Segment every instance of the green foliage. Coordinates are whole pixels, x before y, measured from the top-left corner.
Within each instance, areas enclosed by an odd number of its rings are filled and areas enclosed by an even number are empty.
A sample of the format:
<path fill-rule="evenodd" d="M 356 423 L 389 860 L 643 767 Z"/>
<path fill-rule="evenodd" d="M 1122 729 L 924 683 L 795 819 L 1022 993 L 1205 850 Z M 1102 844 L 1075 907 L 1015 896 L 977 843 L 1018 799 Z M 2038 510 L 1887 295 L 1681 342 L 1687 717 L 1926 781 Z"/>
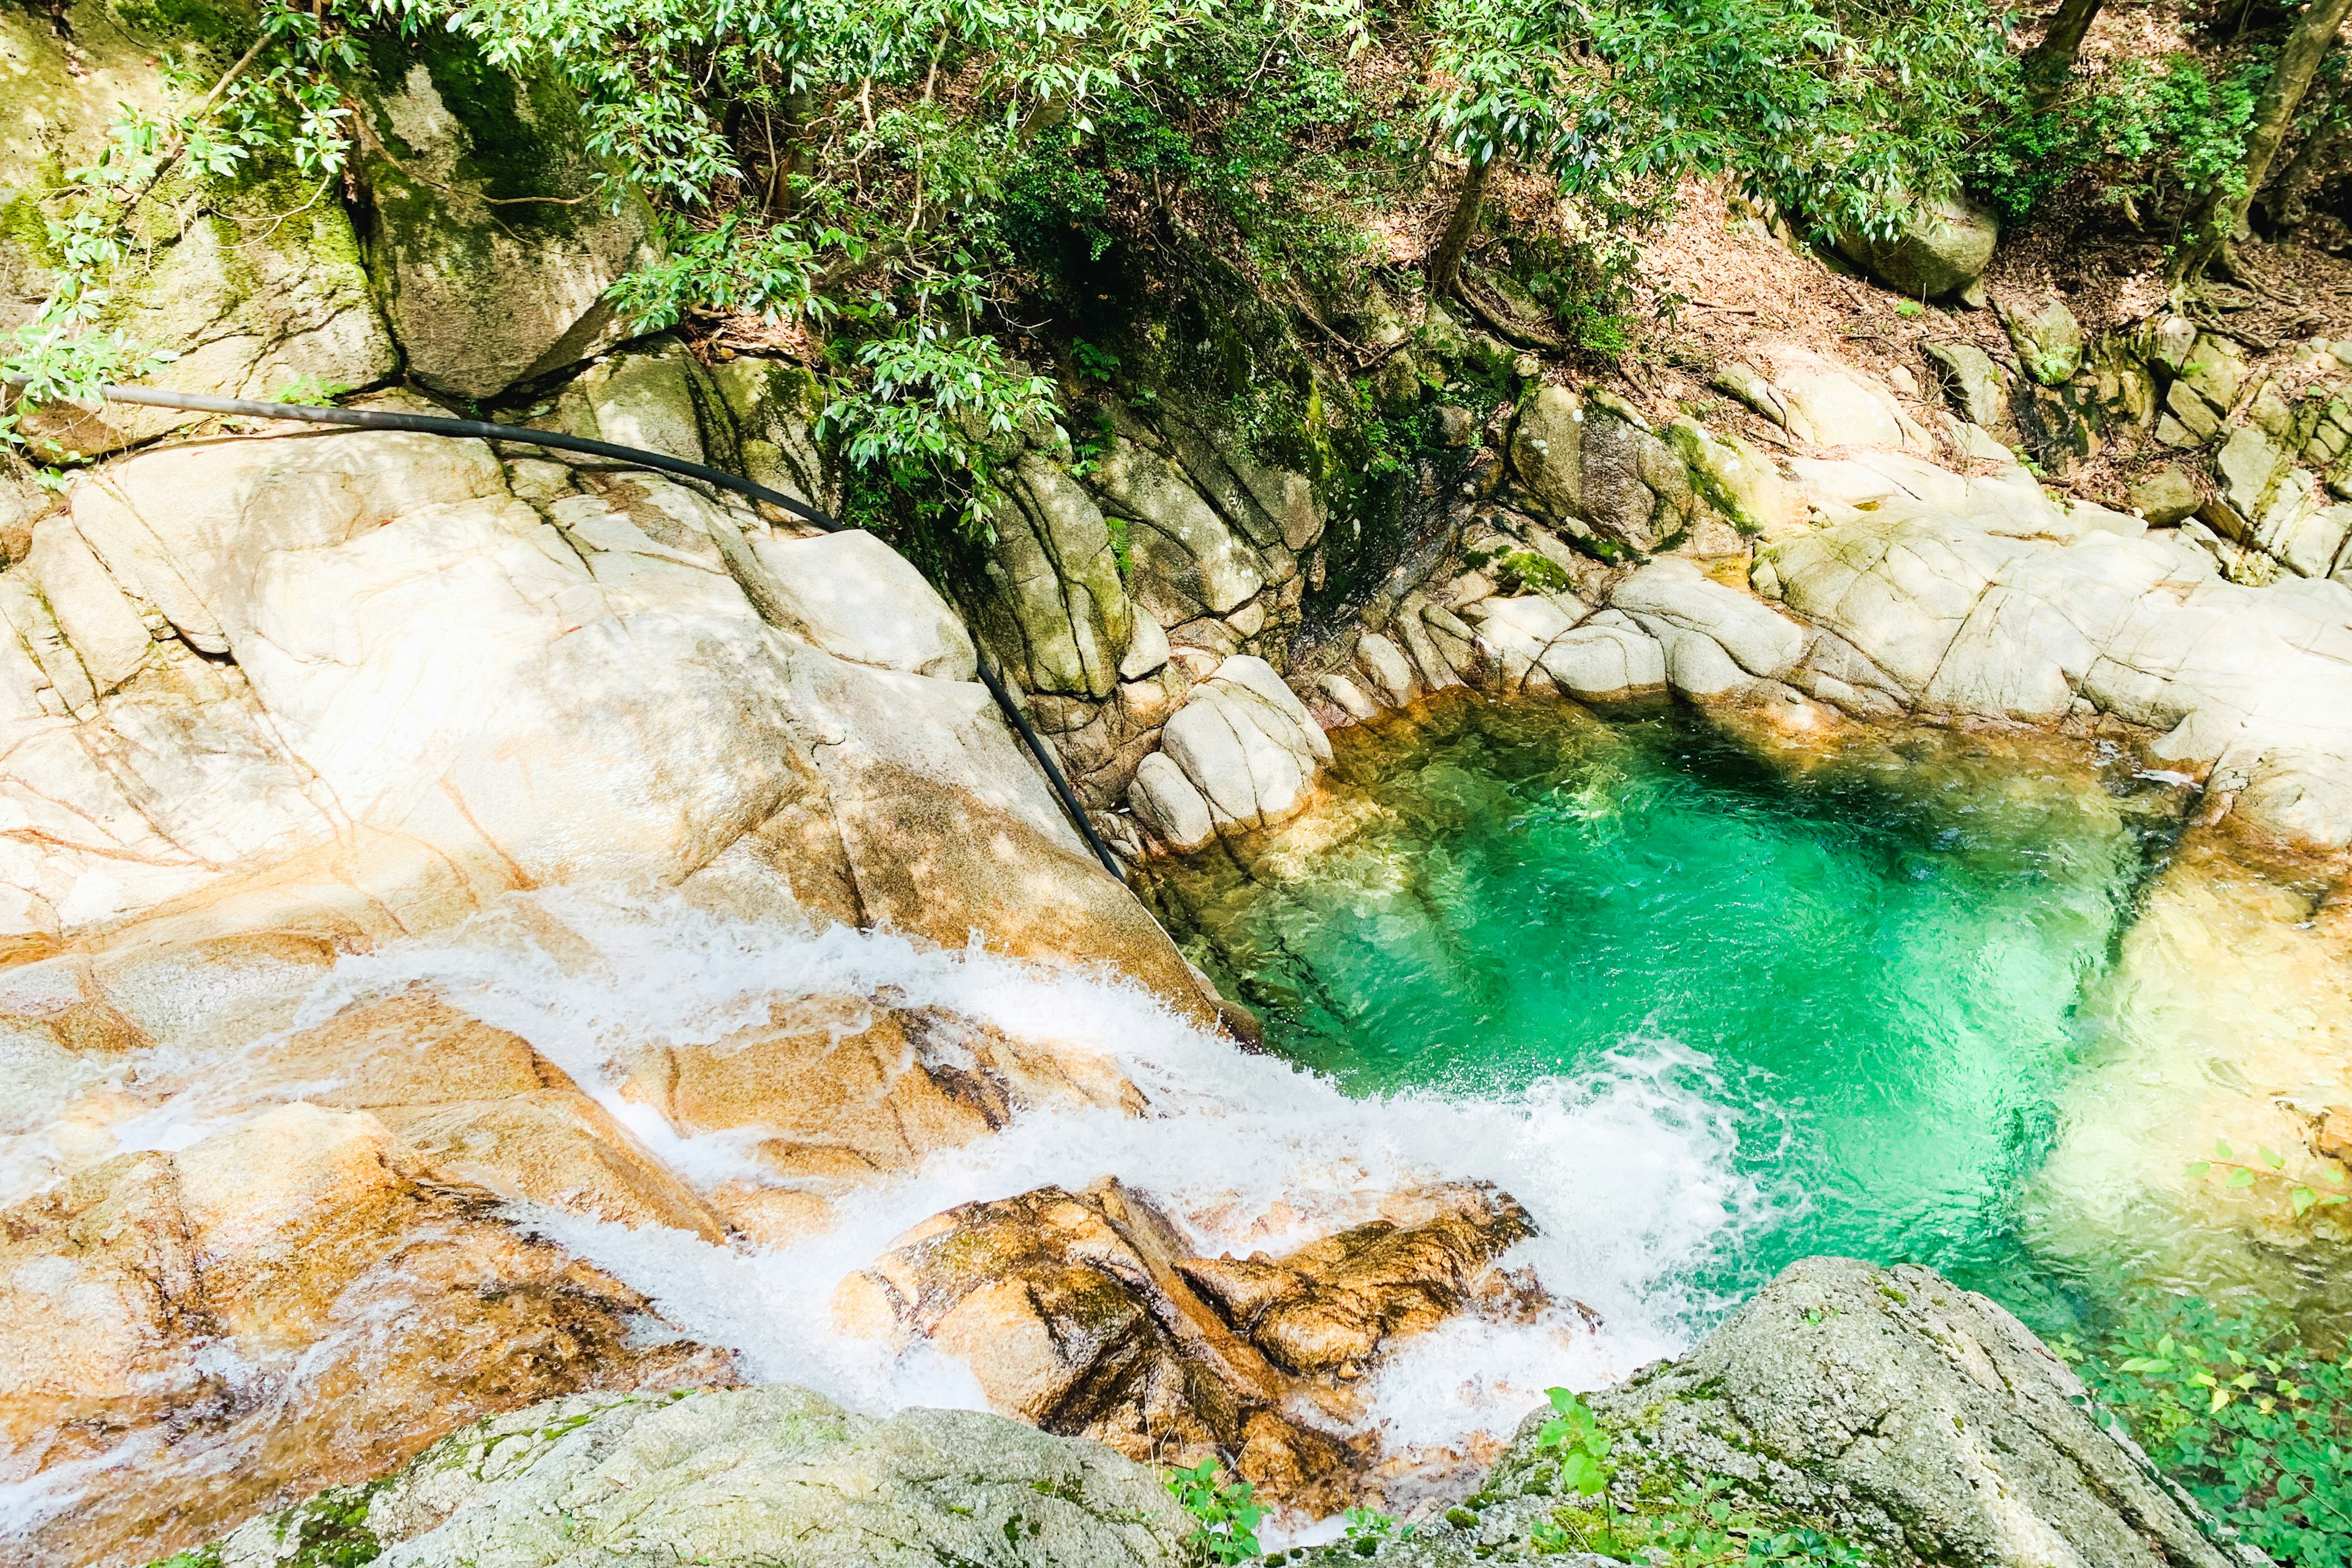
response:
<path fill-rule="evenodd" d="M 2088 1351 L 2066 1338 L 2055 1347 L 2076 1366 L 2096 1396 L 2105 1420 L 2119 1421 L 2156 1464 L 2275 1561 L 2291 1568 L 2346 1568 L 2352 1563 L 2352 1372 L 2341 1352 L 2323 1352 L 2284 1316 L 2259 1307 L 2225 1311 L 2201 1300 L 2181 1299 L 2141 1303 L 2129 1310 L 2120 1327 Z"/>
<path fill-rule="evenodd" d="M 2226 1140 L 2217 1140 L 2213 1158 L 2190 1163 L 2184 1173 L 2192 1181 L 2219 1176 L 2225 1186 L 2234 1189 L 2267 1188 L 2285 1199 L 2292 1216 L 2297 1220 L 2311 1213 L 2352 1201 L 2344 1189 L 2352 1185 L 2352 1179 L 2337 1163 L 2321 1163 L 2315 1178 L 2324 1184 L 2318 1188 L 2287 1174 L 2285 1155 L 2264 1146 L 2256 1151 L 2257 1163 L 2242 1162 Z"/>
<path fill-rule="evenodd" d="M 1251 1561 L 1263 1555 L 1255 1532 L 1268 1511 L 1255 1500 L 1254 1486 L 1244 1481 L 1225 1482 L 1218 1462 L 1210 1458 L 1191 1468 L 1175 1468 L 1165 1477 L 1165 1485 L 1182 1508 L 1199 1522 L 1192 1543 L 1202 1560 L 1228 1565 Z"/>
<path fill-rule="evenodd" d="M 110 128 L 108 141 L 89 164 L 70 171 L 39 203 L 52 286 L 35 316 L 0 346 L 0 378 L 22 384 L 19 409 L 52 401 L 90 399 L 106 383 L 133 381 L 172 362 L 173 353 L 137 342 L 108 321 L 120 278 L 137 264 L 138 253 L 171 235 L 154 233 L 145 206 L 152 193 L 173 180 L 194 189 L 249 174 L 265 160 L 276 160 L 320 181 L 320 193 L 348 163 L 350 100 L 347 80 L 363 63 L 356 31 L 374 25 L 413 30 L 418 14 L 397 9 L 393 0 L 345 0 L 299 6 L 289 0 L 265 0 L 247 52 L 223 70 L 217 53 L 199 44 L 162 50 L 156 63 L 184 106 L 164 121 L 127 108 Z M 19 412 L 0 417 L 0 445 L 26 448 Z M 44 448 L 39 457 L 71 460 L 80 454 Z M 237 41 L 233 35 L 212 41 L 222 49 Z"/>
<path fill-rule="evenodd" d="M 1494 580 L 1503 593 L 1557 593 L 1569 587 L 1569 574 L 1559 563 L 1533 550 L 1497 550 L 1490 554 L 1471 549 L 1465 559 L 1478 569 L 1494 574 Z"/>
<path fill-rule="evenodd" d="M 303 374 L 279 389 L 271 400 L 282 404 L 313 406 L 331 406 L 337 398 L 355 389 L 348 384 L 321 382 L 314 375 Z"/>
<path fill-rule="evenodd" d="M 1623 222 L 1662 215 L 1685 175 L 1734 175 L 1753 193 L 1821 223 L 1885 234 L 1899 226 L 1913 194 L 1936 194 L 1958 181 L 1969 110 L 2007 68 L 2008 56 L 1991 14 L 1977 0 L 1911 0 L 1886 6 L 1801 0 L 1657 0 L 1591 9 L 1564 0 L 1438 0 L 1438 66 L 1456 85 L 1432 106 L 1433 129 L 1473 160 L 1507 156 L 1545 169 L 1605 216 Z"/>
<path fill-rule="evenodd" d="M 1385 1541 L 1394 1536 L 1411 1535 L 1412 1527 L 1407 1526 L 1401 1531 L 1393 1517 L 1370 1507 L 1357 1506 L 1346 1510 L 1343 1515 L 1344 1528 L 1341 1544 L 1360 1555 L 1370 1555 Z"/>
<path fill-rule="evenodd" d="M 1342 292 L 1351 289 L 1367 247 L 1359 201 L 1394 187 L 1406 159 L 1400 126 L 1350 88 L 1345 69 L 1349 50 L 1362 41 L 1363 11 L 1352 2 L 1326 5 L 1309 2 L 1217 12 L 1210 23 L 1188 32 L 1151 69 L 1104 96 L 1084 137 L 1036 140 L 1006 182 L 1005 236 L 1019 254 L 1083 299 L 1075 280 L 1118 247 L 1216 248 L 1274 284 L 1297 279 Z"/>
<path fill-rule="evenodd" d="M 1742 1503 L 1724 1477 L 1662 1483 L 1651 1478 L 1635 1486 L 1622 1471 L 1615 1445 L 1591 1405 L 1567 1389 L 1548 1391 L 1554 1413 L 1538 1429 L 1533 1453 L 1551 1486 L 1571 1500 L 1534 1529 L 1529 1546 L 1536 1556 L 1591 1552 L 1654 1568 L 1739 1568 L 1744 1565 L 1784 1564 L 1822 1568 L 1861 1568 L 1878 1560 L 1869 1549 L 1793 1521 L 1770 1519 Z M 1621 1507 L 1618 1491 L 1633 1492 Z"/>
<path fill-rule="evenodd" d="M 2104 199 L 2137 210 L 2143 204 L 2179 207 L 2216 188 L 2232 192 L 2243 185 L 2243 148 L 2268 64 L 2249 61 L 2217 76 L 2195 58 L 2182 53 L 2159 61 L 2128 59 L 2047 110 L 2031 109 L 2020 76 L 2013 70 L 1998 77 L 1976 113 L 1976 132 L 1961 167 L 1963 174 L 2011 220 L 2021 220 L 2052 195 L 2079 179 L 2095 180 Z"/>
<path fill-rule="evenodd" d="M 326 1490 L 274 1516 L 275 1552 L 271 1561 L 284 1568 L 366 1568 L 380 1557 L 383 1546 L 366 1523 L 370 1504 L 382 1481 Z M 152 1563 L 150 1568 L 222 1568 L 222 1547 L 215 1543 L 179 1552 Z"/>
<path fill-rule="evenodd" d="M 952 335 L 919 322 L 909 331 L 867 342 L 858 357 L 870 380 L 863 389 L 841 384 L 816 425 L 820 437 L 837 440 L 845 456 L 898 493 L 923 521 L 947 524 L 973 538 L 985 538 L 1003 498 L 993 478 L 994 450 L 1011 444 L 1022 432 L 1054 424 L 1059 413 L 1051 383 L 1013 365 L 992 337 Z"/>

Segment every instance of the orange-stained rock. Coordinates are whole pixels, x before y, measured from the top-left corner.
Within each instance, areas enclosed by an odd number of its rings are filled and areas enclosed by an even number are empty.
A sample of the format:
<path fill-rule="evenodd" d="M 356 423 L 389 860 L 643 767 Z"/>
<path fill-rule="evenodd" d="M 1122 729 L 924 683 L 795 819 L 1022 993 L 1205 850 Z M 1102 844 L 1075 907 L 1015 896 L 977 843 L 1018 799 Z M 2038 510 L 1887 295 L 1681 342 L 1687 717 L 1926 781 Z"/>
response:
<path fill-rule="evenodd" d="M 1359 1332 L 1344 1354 L 1305 1358 L 1316 1373 L 1358 1376 L 1386 1341 L 1495 1292 L 1491 1258 L 1530 1231 L 1524 1213 L 1508 1198 L 1471 1189 L 1442 1189 L 1404 1202 L 1415 1223 L 1379 1222 L 1317 1244 L 1281 1264 L 1195 1260 L 1173 1225 L 1129 1190 L 1108 1177 L 1076 1194 L 1055 1186 L 946 1211 L 911 1230 L 835 1294 L 835 1319 L 846 1331 L 905 1341 L 919 1335 L 967 1363 L 994 1408 L 1054 1431 L 1090 1436 L 1140 1459 L 1188 1461 L 1218 1453 L 1274 1498 L 1327 1511 L 1348 1501 L 1352 1479 L 1373 1458 L 1371 1439 L 1334 1431 L 1355 1404 L 1334 1376 L 1301 1377 L 1267 1356 L 1192 1288 L 1188 1272 L 1235 1282 L 1226 1313 L 1246 1281 L 1279 1277 L 1244 1323 L 1255 1330 L 1279 1310 L 1298 1340 L 1319 1312 L 1334 1342 L 1340 1326 Z M 1310 1426 L 1300 1413 L 1319 1407 L 1327 1414 Z"/>
<path fill-rule="evenodd" d="M 598 1104 L 520 1037 L 466 1015 L 421 986 L 359 1005 L 290 1037 L 268 1055 L 257 1077 L 263 1087 L 320 1105 L 370 1111 L 446 1173 L 500 1197 L 538 1202 L 592 1217 L 635 1226 L 655 1224 L 687 1229 L 715 1244 L 725 1240 L 726 1220 Z"/>
<path fill-rule="evenodd" d="M 475 1184 L 502 1198 L 529 1200 L 592 1217 L 635 1226 L 658 1225 L 686 1230 L 714 1245 L 724 1245 L 728 1224 L 709 1204 L 656 1160 L 596 1101 L 575 1089 L 550 1088 L 495 1100 L 384 1108 L 377 1113 L 386 1125 L 448 1175 Z"/>
<path fill-rule="evenodd" d="M 494 1195 L 448 1178 L 369 1114 L 293 1103 L 175 1152 L 130 1152 L 96 1166 L 0 1215 L 0 1426 L 11 1451 L 12 1480 L 110 1452 L 122 1461 L 88 1475 L 78 1501 L 40 1526 L 31 1543 L 43 1561 L 136 1563 L 205 1537 L 276 1498 L 376 1475 L 463 1421 L 582 1388 L 640 1388 L 732 1378 L 726 1356 L 662 1331 L 641 1297 L 496 1218 Z"/>
<path fill-rule="evenodd" d="M 551 1088 L 574 1088 L 569 1077 L 542 1058 L 524 1038 L 461 1012 L 420 984 L 383 998 L 356 1004 L 272 1047 L 257 1065 L 256 1083 L 326 1106 L 367 1109 L 492 1099 Z"/>
<path fill-rule="evenodd" d="M 1415 1194 L 1426 1217 L 1376 1220 L 1313 1243 L 1282 1258 L 1188 1258 L 1178 1267 L 1229 1323 L 1284 1370 L 1299 1376 L 1361 1377 L 1388 1340 L 1432 1328 L 1467 1305 L 1521 1316 L 1545 1301 L 1532 1279 L 1506 1275 L 1493 1261 L 1534 1229 L 1523 1208 L 1508 1195 L 1478 1186 L 1452 1186 Z"/>
<path fill-rule="evenodd" d="M 730 1220 L 764 1241 L 784 1241 L 826 1227 L 825 1203 L 845 1192 L 912 1167 L 933 1151 L 961 1146 L 1002 1127 L 1021 1110 L 1038 1107 L 1097 1108 L 1140 1115 L 1146 1101 L 1113 1062 L 1095 1053 L 1016 1041 L 986 1026 L 935 1008 L 897 1008 L 837 995 L 778 1003 L 769 1021 L 708 1046 L 649 1047 L 635 1058 L 620 1092 L 659 1110 L 682 1134 L 751 1130 L 758 1159 L 782 1185 L 771 1188 L 742 1181 L 721 1187 L 712 1200 Z"/>

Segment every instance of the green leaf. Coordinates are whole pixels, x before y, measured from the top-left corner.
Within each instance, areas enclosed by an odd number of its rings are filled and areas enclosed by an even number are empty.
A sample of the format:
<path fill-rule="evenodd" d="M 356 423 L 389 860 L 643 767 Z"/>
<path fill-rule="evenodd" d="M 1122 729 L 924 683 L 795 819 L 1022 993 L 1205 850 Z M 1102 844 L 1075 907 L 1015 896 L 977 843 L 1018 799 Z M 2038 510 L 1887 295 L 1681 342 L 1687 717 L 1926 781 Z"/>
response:
<path fill-rule="evenodd" d="M 2186 1168 L 2185 1174 L 2190 1180 L 2200 1179 L 2210 1173 L 2212 1168 L 2211 1163 L 2201 1161 L 2190 1163 Z"/>
<path fill-rule="evenodd" d="M 2286 1163 L 2284 1155 L 2265 1146 L 2259 1148 L 2260 1157 L 2274 1169 L 2284 1170 Z"/>
<path fill-rule="evenodd" d="M 2319 1195 L 2310 1187 L 2299 1185 L 2291 1189 L 2289 1195 L 2294 1214 L 2299 1217 L 2314 1206 Z"/>
<path fill-rule="evenodd" d="M 2252 1186 L 2257 1178 L 2255 1173 L 2251 1169 L 2242 1167 L 2231 1171 L 2224 1184 L 2232 1188 L 2243 1188 Z"/>

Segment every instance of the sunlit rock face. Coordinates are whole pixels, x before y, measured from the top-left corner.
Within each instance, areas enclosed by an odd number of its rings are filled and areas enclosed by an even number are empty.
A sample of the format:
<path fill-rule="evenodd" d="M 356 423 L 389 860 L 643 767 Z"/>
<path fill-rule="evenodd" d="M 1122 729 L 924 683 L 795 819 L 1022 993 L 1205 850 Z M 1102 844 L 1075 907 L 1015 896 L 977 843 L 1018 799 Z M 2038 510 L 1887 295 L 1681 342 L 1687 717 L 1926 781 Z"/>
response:
<path fill-rule="evenodd" d="M 507 889 L 593 880 L 688 886 L 780 918 L 881 922 L 959 943 L 973 930 L 1016 952 L 1116 963 L 1182 1003 L 1192 985 L 1140 908 L 1100 873 L 977 683 L 961 626 L 910 565 L 883 548 L 789 536 L 682 487 L 642 474 L 516 483 L 485 445 L 417 435 L 341 434 L 195 444 L 126 460 L 36 525 L 29 556 L 0 575 L 0 717 L 12 737 L 3 794 L 20 827 L 0 857 L 10 941 L 21 957 L 98 941 L 191 938 L 294 927 L 359 944 L 449 922 Z"/>
<path fill-rule="evenodd" d="M 576 887 L 798 932 L 837 922 L 1115 973 L 1194 1020 L 1210 1006 L 1151 917 L 1094 861 L 979 683 L 961 622 L 908 563 L 871 536 L 802 537 L 647 474 L 582 474 L 469 442 L 395 434 L 199 440 L 123 460 L 78 486 L 0 574 L 0 705 L 6 970 L 0 990 L 0 1057 L 17 1092 L 5 1114 L 8 1315 L 0 1331 L 5 1482 L 28 1488 L 25 1531 L 50 1559 L 132 1561 L 205 1536 L 288 1494 L 375 1473 L 467 1417 L 580 1389 L 640 1389 L 733 1378 L 732 1356 L 669 1325 L 646 1296 L 517 1223 L 541 1211 L 721 1251 L 822 1231 L 835 1202 L 1043 1106 L 1145 1108 L 1118 1067 L 1025 1044 L 961 1016 L 778 986 L 770 1020 L 686 1043 L 647 1035 L 565 1066 L 427 985 L 337 991 L 337 964 L 386 946 L 532 918 L 517 895 Z M 678 1142 L 709 1134 L 751 1150 L 733 1183 L 676 1164 Z"/>

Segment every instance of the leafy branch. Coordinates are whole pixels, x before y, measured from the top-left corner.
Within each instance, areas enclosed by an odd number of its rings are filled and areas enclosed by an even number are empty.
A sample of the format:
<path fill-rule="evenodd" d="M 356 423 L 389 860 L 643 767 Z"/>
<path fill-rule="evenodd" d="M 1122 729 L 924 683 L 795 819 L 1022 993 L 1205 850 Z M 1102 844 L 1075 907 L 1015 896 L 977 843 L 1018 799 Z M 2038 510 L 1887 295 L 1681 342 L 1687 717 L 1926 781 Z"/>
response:
<path fill-rule="evenodd" d="M 2191 1180 L 2201 1180 L 2216 1172 L 2225 1173 L 2222 1184 L 2232 1189 L 2248 1189 L 2264 1182 L 2284 1187 L 2294 1216 L 2299 1218 L 2316 1209 L 2352 1202 L 2352 1193 L 2325 1193 L 2285 1173 L 2286 1159 L 2283 1154 L 2265 1146 L 2257 1146 L 2258 1165 L 2241 1161 L 2226 1140 L 2217 1140 L 2214 1158 L 2189 1163 L 2184 1173 Z M 2322 1165 L 2318 1179 L 2337 1188 L 2347 1185 L 2346 1171 L 2332 1164 Z"/>

